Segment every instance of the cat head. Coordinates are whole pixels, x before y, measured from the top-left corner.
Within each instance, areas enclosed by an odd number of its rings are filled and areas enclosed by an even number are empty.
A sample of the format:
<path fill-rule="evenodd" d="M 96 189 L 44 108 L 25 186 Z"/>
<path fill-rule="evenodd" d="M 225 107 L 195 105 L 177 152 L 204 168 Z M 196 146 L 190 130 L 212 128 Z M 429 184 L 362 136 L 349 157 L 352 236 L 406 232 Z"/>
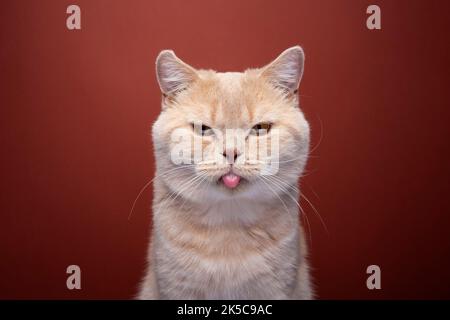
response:
<path fill-rule="evenodd" d="M 217 72 L 209 70 L 198 70 L 182 61 L 170 50 L 163 50 L 156 59 L 156 70 L 157 78 L 162 94 L 162 111 L 153 127 L 153 137 L 157 167 L 157 174 L 161 180 L 174 194 L 193 202 L 215 202 L 244 199 L 266 201 L 275 199 L 292 186 L 296 186 L 307 160 L 309 149 L 309 127 L 299 107 L 298 90 L 303 71 L 304 59 L 304 52 L 298 45 L 286 50 L 266 66 L 256 69 L 249 69 L 244 72 Z"/>

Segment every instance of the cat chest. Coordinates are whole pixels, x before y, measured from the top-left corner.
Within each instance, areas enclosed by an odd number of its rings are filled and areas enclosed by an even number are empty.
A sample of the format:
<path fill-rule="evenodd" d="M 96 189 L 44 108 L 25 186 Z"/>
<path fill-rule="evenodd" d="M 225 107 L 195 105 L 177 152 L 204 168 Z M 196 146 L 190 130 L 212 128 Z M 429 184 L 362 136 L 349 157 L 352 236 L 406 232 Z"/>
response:
<path fill-rule="evenodd" d="M 209 245 L 205 244 L 200 250 L 196 250 L 192 247 L 186 246 L 177 246 L 166 242 L 159 247 L 157 261 L 157 272 L 162 287 L 169 292 L 192 292 L 196 298 L 245 298 L 251 291 L 253 296 L 262 294 L 261 298 L 265 298 L 264 294 L 279 294 L 280 288 L 288 287 L 295 279 L 298 250 L 294 244 L 295 236 L 283 238 L 279 243 L 264 247 L 243 245 L 239 248 L 240 243 L 233 243 L 232 239 L 224 243 L 212 241 Z"/>

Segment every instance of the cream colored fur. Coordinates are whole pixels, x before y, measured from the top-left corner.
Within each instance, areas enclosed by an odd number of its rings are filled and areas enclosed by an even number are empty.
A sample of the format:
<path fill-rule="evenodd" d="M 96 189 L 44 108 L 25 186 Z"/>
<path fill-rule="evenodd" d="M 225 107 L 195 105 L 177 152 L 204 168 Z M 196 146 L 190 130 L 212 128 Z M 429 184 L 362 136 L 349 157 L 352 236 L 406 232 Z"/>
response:
<path fill-rule="evenodd" d="M 286 50 L 270 64 L 260 69 L 251 69 L 241 73 L 233 72 L 221 73 L 213 71 L 197 70 L 181 61 L 171 50 L 161 51 L 156 63 L 157 78 L 163 94 L 161 114 L 153 126 L 153 140 L 157 167 L 154 181 L 153 222 L 148 258 L 148 269 L 142 283 L 138 299 L 309 299 L 313 297 L 308 269 L 306 244 L 299 218 L 298 196 L 298 180 L 304 170 L 309 150 L 309 127 L 299 107 L 297 91 L 302 76 L 304 56 L 301 48 L 297 46 Z M 191 129 L 192 123 L 202 123 L 214 129 L 239 128 L 246 130 L 261 122 L 272 124 L 271 130 L 278 129 L 280 143 L 279 170 L 274 176 L 262 177 L 261 173 L 271 156 L 252 163 L 245 161 L 233 164 L 233 169 L 244 181 L 235 189 L 231 190 L 220 184 L 220 177 L 230 169 L 230 164 L 214 162 L 217 151 L 215 138 L 196 135 Z M 186 129 L 192 140 L 199 141 L 205 150 L 205 161 L 192 165 L 175 165 L 170 158 L 172 146 L 171 133 L 178 128 Z M 269 130 L 267 139 L 273 139 Z M 250 135 L 247 139 L 260 139 Z"/>

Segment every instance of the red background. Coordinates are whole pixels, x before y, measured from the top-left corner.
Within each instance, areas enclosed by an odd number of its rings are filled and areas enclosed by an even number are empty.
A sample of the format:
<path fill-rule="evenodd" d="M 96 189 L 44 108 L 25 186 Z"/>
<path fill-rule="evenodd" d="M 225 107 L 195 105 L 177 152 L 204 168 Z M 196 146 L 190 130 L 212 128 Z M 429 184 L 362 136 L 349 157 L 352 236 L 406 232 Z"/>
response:
<path fill-rule="evenodd" d="M 382 30 L 370 31 L 365 25 L 367 7 L 373 1 L 216 1 L 3 1 L 0 14 L 0 151 L 0 298 L 132 298 L 143 273 L 150 225 L 152 189 L 147 189 L 139 199 L 131 219 L 127 219 L 132 204 L 142 186 L 152 178 L 154 166 L 149 128 L 159 113 L 160 93 L 154 76 L 154 60 L 160 49 L 171 48 L 186 61 L 198 67 L 237 71 L 266 64 L 287 47 L 300 43 L 306 52 L 306 66 L 301 89 L 303 110 L 311 124 L 314 150 L 308 166 L 309 175 L 302 181 L 303 191 L 321 214 L 328 228 L 327 234 L 312 209 L 302 200 L 311 224 L 311 261 L 319 298 L 450 298 L 450 227 L 448 186 L 449 172 L 449 23 L 449 1 L 375 1 L 382 9 Z M 82 9 L 82 31 L 69 31 L 66 27 L 66 7 L 74 2 Z M 82 291 L 66 289 L 66 266 L 76 264 L 82 268 Z M 381 266 L 382 290 L 366 289 L 366 267 L 372 264 Z"/>

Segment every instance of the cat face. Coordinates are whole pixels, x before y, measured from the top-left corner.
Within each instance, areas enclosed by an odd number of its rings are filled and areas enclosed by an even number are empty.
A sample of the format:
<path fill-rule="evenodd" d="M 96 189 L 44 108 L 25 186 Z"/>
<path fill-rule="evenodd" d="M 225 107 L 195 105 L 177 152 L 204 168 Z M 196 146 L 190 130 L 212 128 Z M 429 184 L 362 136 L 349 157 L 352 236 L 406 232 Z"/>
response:
<path fill-rule="evenodd" d="M 213 202 L 244 199 L 263 201 L 270 201 L 295 186 L 305 166 L 309 149 L 309 127 L 299 107 L 297 92 L 302 75 L 304 55 L 302 49 L 297 46 L 286 50 L 273 62 L 262 68 L 248 70 L 242 73 L 234 72 L 221 73 L 213 71 L 197 70 L 182 61 L 171 51 L 161 51 L 156 62 L 157 77 L 163 95 L 162 102 L 162 112 L 153 127 L 153 137 L 157 167 L 157 175 L 174 194 L 194 202 Z"/>

